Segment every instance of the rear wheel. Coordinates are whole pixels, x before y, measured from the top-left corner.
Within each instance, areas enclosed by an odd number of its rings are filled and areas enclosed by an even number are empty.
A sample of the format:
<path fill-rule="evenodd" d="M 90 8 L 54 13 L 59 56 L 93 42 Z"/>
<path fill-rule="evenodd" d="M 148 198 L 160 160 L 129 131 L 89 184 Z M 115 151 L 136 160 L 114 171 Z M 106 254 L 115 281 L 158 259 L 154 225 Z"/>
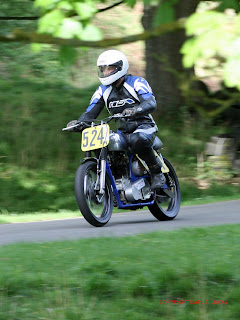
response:
<path fill-rule="evenodd" d="M 163 189 L 159 190 L 156 195 L 156 199 L 153 205 L 149 206 L 148 207 L 153 216 L 159 220 L 163 221 L 166 220 L 170 220 L 174 219 L 177 215 L 180 209 L 181 197 L 180 187 L 178 179 L 174 169 L 170 163 L 165 157 L 164 160 L 169 169 L 169 172 L 164 174 L 166 178 L 166 184 L 168 185 L 168 189 L 166 189 L 166 193 L 167 191 L 173 197 L 171 197 L 165 193 Z"/>
<path fill-rule="evenodd" d="M 113 206 L 113 196 L 111 187 L 111 183 L 109 178 L 106 174 L 105 190 L 105 194 L 102 196 L 94 189 L 97 178 L 97 165 L 95 161 L 88 161 L 80 165 L 76 173 L 75 180 L 75 194 L 77 203 L 80 210 L 85 219 L 92 225 L 98 227 L 104 226 L 110 219 L 112 214 Z"/>

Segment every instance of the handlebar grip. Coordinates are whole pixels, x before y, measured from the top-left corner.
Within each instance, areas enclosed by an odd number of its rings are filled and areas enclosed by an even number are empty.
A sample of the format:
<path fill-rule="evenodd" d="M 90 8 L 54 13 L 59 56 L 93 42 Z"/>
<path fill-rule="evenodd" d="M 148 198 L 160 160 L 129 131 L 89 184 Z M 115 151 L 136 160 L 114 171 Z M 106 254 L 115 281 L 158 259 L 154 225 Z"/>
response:
<path fill-rule="evenodd" d="M 79 127 L 81 124 L 82 123 L 77 123 L 77 124 L 63 128 L 62 131 L 67 131 L 72 129 L 75 128 Z"/>

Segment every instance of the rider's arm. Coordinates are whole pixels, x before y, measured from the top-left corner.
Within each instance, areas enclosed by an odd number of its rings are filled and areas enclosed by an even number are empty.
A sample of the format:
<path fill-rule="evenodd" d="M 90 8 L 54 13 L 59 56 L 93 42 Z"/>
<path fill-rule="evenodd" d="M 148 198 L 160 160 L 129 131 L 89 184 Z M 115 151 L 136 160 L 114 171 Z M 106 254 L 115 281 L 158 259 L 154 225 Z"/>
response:
<path fill-rule="evenodd" d="M 78 121 L 82 122 L 85 121 L 85 122 L 92 121 L 97 118 L 101 111 L 103 110 L 105 103 L 103 98 L 104 86 L 99 86 L 99 87 L 95 92 L 92 97 L 89 105 L 85 112 L 79 117 Z"/>
<path fill-rule="evenodd" d="M 155 97 L 153 95 L 148 98 L 149 99 L 144 100 L 144 98 L 141 103 L 141 97 L 140 100 L 140 105 L 136 107 L 136 114 L 141 115 L 145 115 L 153 112 L 156 108 L 156 106 L 157 106 Z"/>
<path fill-rule="evenodd" d="M 151 88 L 147 81 L 143 78 L 139 77 L 138 76 L 134 82 L 134 89 L 137 93 L 140 101 L 140 105 L 137 108 L 137 114 L 142 115 L 148 114 L 152 112 L 156 109 L 157 103 L 156 105 L 156 100 L 154 96 Z"/>
<path fill-rule="evenodd" d="M 152 112 L 156 109 L 157 103 L 156 105 L 156 100 L 154 96 L 151 88 L 147 81 L 143 78 L 135 76 L 129 76 L 126 81 L 128 85 L 133 88 L 131 90 L 134 90 L 135 94 L 137 94 L 137 99 L 139 100 L 140 104 L 137 106 L 133 107 L 134 109 L 135 115 L 146 115 Z"/>

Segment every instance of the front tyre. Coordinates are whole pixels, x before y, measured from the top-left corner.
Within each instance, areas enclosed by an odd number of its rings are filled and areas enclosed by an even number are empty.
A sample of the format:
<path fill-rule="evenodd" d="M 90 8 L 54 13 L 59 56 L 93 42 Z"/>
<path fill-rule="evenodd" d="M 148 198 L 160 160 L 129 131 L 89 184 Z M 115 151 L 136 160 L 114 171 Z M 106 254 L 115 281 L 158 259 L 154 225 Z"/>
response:
<path fill-rule="evenodd" d="M 106 174 L 105 190 L 105 194 L 102 196 L 97 194 L 96 190 L 94 189 L 97 178 L 97 163 L 94 161 L 88 161 L 79 166 L 77 170 L 75 178 L 75 194 L 77 203 L 80 210 L 85 219 L 92 225 L 96 227 L 100 227 L 105 225 L 110 219 L 112 214 L 113 206 L 113 196 L 112 192 L 111 183 L 109 178 Z"/>
<path fill-rule="evenodd" d="M 178 179 L 174 169 L 170 163 L 165 157 L 164 160 L 169 169 L 169 172 L 164 174 L 166 178 L 166 182 L 168 186 L 170 191 L 172 192 L 173 196 L 172 198 L 167 195 L 162 189 L 156 194 L 156 199 L 153 205 L 149 206 L 148 207 L 150 211 L 153 215 L 156 218 L 161 221 L 170 220 L 174 219 L 177 215 L 180 209 L 181 197 L 180 187 Z"/>

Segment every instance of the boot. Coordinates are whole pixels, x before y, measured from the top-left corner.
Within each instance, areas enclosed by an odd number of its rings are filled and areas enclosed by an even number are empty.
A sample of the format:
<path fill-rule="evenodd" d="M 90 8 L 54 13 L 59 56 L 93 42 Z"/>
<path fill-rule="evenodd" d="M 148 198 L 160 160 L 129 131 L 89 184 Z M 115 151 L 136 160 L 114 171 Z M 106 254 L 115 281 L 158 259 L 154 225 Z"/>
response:
<path fill-rule="evenodd" d="M 142 160 L 143 159 L 147 164 L 152 176 L 151 188 L 153 191 L 156 190 L 160 189 L 166 182 L 166 179 L 164 175 L 161 170 L 162 165 L 160 160 L 156 155 L 153 149 L 151 148 L 149 149 L 143 153 L 138 153 L 138 154 Z"/>
<path fill-rule="evenodd" d="M 154 191 L 159 189 L 166 183 L 166 179 L 164 175 L 161 170 L 161 163 L 159 159 L 157 158 L 155 158 L 155 162 L 154 164 L 152 163 L 148 165 L 149 168 L 152 176 L 151 189 Z"/>
<path fill-rule="evenodd" d="M 156 190 L 161 189 L 161 187 L 163 187 L 166 181 L 166 179 L 163 173 L 155 173 L 153 174 L 152 175 L 151 190 L 155 191 Z"/>

